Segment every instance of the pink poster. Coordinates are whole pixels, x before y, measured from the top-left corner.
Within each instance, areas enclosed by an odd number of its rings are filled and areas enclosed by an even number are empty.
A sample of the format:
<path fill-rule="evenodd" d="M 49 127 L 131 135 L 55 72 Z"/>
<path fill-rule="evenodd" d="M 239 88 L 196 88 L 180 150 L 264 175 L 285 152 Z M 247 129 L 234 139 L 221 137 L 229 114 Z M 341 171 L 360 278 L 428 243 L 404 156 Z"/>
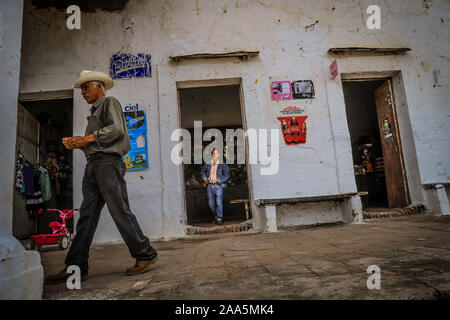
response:
<path fill-rule="evenodd" d="M 271 82 L 271 90 L 272 100 L 285 100 L 292 99 L 292 86 L 290 81 L 275 81 Z"/>

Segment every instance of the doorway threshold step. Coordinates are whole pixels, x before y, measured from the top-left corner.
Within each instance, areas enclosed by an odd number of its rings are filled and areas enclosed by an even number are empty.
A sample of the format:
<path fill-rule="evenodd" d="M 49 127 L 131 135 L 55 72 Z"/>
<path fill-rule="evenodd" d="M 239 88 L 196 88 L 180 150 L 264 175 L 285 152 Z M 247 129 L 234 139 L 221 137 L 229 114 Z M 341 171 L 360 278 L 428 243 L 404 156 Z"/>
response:
<path fill-rule="evenodd" d="M 189 225 L 187 228 L 187 234 L 190 235 L 213 234 L 219 233 L 234 232 L 241 232 L 250 230 L 252 227 L 251 219 L 240 223 L 228 223 L 225 221 L 223 225 L 215 225 L 211 224 L 211 226 L 197 226 Z"/>
<path fill-rule="evenodd" d="M 402 208 L 368 208 L 363 210 L 363 215 L 364 219 L 368 219 L 385 218 L 390 217 L 405 216 L 415 214 L 419 214 L 425 210 L 425 206 L 421 203 L 414 203 Z"/>

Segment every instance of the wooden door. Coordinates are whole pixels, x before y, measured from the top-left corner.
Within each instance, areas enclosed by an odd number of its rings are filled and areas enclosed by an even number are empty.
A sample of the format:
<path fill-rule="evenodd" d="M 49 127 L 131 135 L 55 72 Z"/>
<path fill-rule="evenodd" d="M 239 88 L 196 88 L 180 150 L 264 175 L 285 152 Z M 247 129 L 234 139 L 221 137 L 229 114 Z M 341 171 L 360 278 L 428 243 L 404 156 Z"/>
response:
<path fill-rule="evenodd" d="M 28 162 L 34 165 L 38 162 L 39 130 L 39 123 L 24 107 L 19 104 L 18 107 L 17 132 L 16 143 L 16 157 L 18 152 L 22 153 L 22 154 Z M 29 216 L 26 210 L 26 199 L 23 194 L 19 194 L 18 190 L 14 187 L 13 204 L 13 235 L 19 239 L 25 239 L 36 233 L 36 222 L 35 218 Z"/>
<path fill-rule="evenodd" d="M 390 208 L 403 207 L 409 204 L 409 195 L 401 145 L 396 112 L 392 89 L 391 80 L 386 80 L 380 87 L 375 90 L 375 96 L 379 129 L 384 161 L 385 176 L 388 199 L 388 205 Z"/>

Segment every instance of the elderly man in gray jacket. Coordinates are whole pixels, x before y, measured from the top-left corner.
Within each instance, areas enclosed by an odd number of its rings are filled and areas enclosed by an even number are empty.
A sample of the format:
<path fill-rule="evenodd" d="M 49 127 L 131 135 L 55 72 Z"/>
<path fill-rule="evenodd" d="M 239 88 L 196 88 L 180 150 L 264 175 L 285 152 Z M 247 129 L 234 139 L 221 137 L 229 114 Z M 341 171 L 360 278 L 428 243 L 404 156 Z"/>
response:
<path fill-rule="evenodd" d="M 131 254 L 136 260 L 135 265 L 125 271 L 130 275 L 139 274 L 148 271 L 148 267 L 157 259 L 157 252 L 150 244 L 149 240 L 142 232 L 135 215 L 131 212 L 128 199 L 126 182 L 124 178 L 126 167 L 121 157 L 130 150 L 130 144 L 127 125 L 123 115 L 121 105 L 115 97 L 105 97 L 105 88 L 110 89 L 113 85 L 113 80 L 105 73 L 90 71 L 83 71 L 74 86 L 82 89 L 81 93 L 88 104 L 92 104 L 86 129 L 85 136 L 65 137 L 62 142 L 67 149 L 80 149 L 84 151 L 87 161 L 82 184 L 83 201 L 80 210 L 80 217 L 77 224 L 76 234 L 65 261 L 66 267 L 58 274 L 47 277 L 46 282 L 48 283 L 65 281 L 70 276 L 66 271 L 68 265 L 76 265 L 80 268 L 82 280 L 87 279 L 89 251 L 102 209 L 106 204 L 113 219 Z"/>

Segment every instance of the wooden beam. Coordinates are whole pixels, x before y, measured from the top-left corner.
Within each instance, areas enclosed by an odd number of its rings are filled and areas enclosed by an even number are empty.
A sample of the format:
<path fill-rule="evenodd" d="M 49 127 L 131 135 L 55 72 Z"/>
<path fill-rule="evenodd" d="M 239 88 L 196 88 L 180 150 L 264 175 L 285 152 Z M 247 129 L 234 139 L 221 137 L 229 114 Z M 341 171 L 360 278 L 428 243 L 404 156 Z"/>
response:
<path fill-rule="evenodd" d="M 30 92 L 24 93 L 19 93 L 19 96 L 18 100 L 23 102 L 26 101 L 33 101 L 50 100 L 69 99 L 73 98 L 73 89 L 68 89 L 64 90 L 50 91 Z"/>
<path fill-rule="evenodd" d="M 206 53 L 186 55 L 176 56 L 169 56 L 171 62 L 178 63 L 186 60 L 201 59 L 209 59 L 232 58 L 238 58 L 242 61 L 246 61 L 250 57 L 255 57 L 259 55 L 259 51 L 234 51 L 236 52 L 220 53 Z"/>
<path fill-rule="evenodd" d="M 310 202 L 333 201 L 342 201 L 351 198 L 359 193 L 355 192 L 353 193 L 335 194 L 329 195 L 317 196 L 303 197 L 291 198 L 269 199 L 258 199 L 254 201 L 257 206 L 270 205 L 292 204 Z"/>
<path fill-rule="evenodd" d="M 336 48 L 330 48 L 328 51 L 329 54 L 368 54 L 368 55 L 372 54 L 389 55 L 393 54 L 395 55 L 400 54 L 404 54 L 412 49 L 408 48 L 385 48 L 363 47 L 338 47 Z"/>
<path fill-rule="evenodd" d="M 341 79 L 343 82 L 348 81 L 366 81 L 375 80 L 388 79 L 393 77 L 397 75 L 400 71 L 401 70 L 390 70 L 386 71 L 379 71 L 363 72 L 341 73 Z"/>
<path fill-rule="evenodd" d="M 197 88 L 200 87 L 228 86 L 237 85 L 237 86 L 241 84 L 241 78 L 227 78 L 225 79 L 216 79 L 198 80 L 176 81 L 177 89 Z"/>

